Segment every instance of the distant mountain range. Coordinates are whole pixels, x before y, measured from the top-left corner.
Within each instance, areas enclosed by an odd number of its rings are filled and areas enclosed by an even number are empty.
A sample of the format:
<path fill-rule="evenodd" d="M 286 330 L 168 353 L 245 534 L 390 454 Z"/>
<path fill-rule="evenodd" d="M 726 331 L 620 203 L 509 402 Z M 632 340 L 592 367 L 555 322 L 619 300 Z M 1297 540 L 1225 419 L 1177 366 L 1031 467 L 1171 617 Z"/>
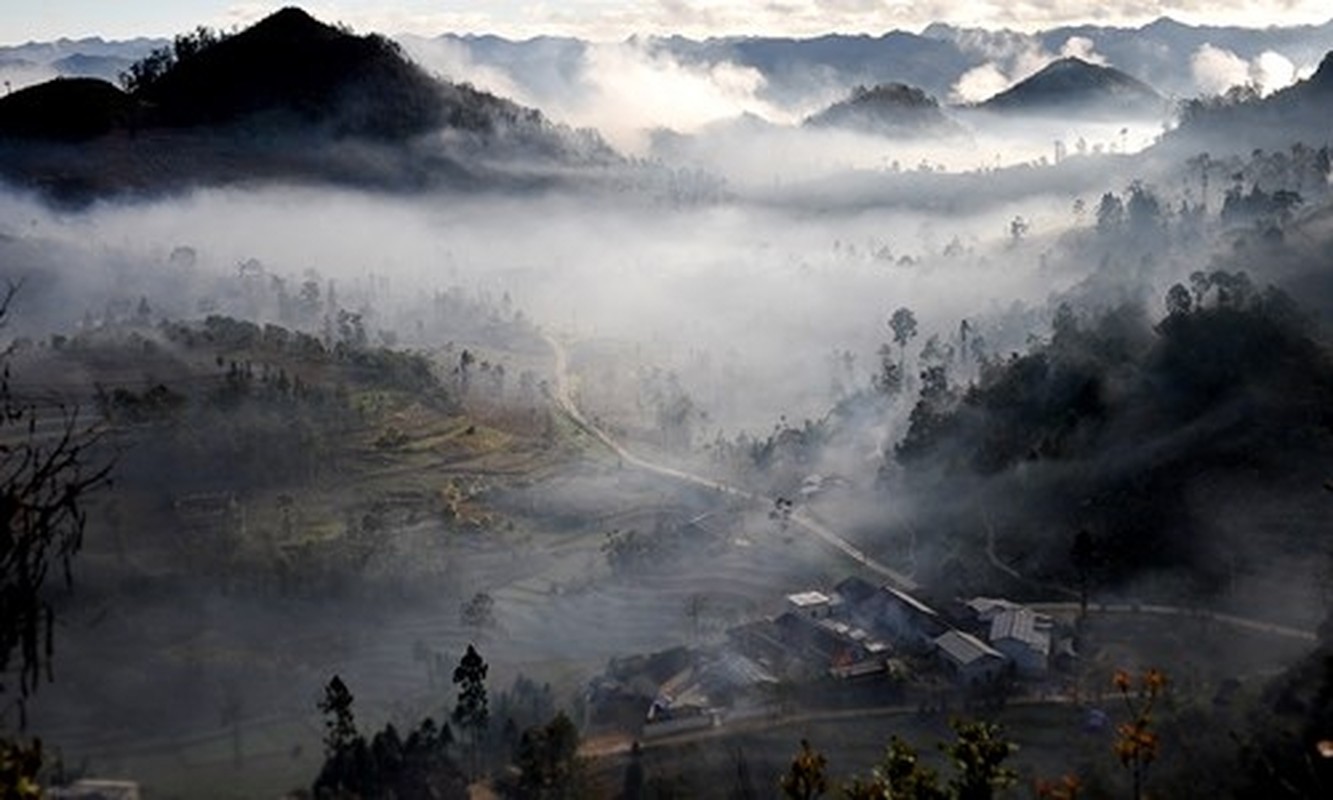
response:
<path fill-rule="evenodd" d="M 9 68 L 135 73 L 124 89 L 98 76 L 60 78 L 6 92 L 0 99 L 0 177 L 72 200 L 120 191 L 152 191 L 195 184 L 272 179 L 320 180 L 389 187 L 504 184 L 503 174 L 537 175 L 529 167 L 613 162 L 619 159 L 596 134 L 553 124 L 540 112 L 459 81 L 499 69 L 527 95 L 587 97 L 589 43 L 552 37 L 515 42 L 492 36 L 443 37 L 433 42 L 454 48 L 458 73 L 440 80 L 406 57 L 402 46 L 380 35 L 361 36 L 318 22 L 299 9 L 286 8 L 239 33 L 201 40 L 110 42 L 92 39 L 0 48 L 0 75 Z M 1135 74 L 1162 74 L 1161 65 L 1189 60 L 1195 42 L 1225 47 L 1238 59 L 1280 45 L 1293 60 L 1333 51 L 1333 24 L 1283 29 L 1196 28 L 1161 19 L 1135 31 L 1107 28 L 1067 28 L 1034 35 L 933 26 L 920 35 L 893 31 L 880 37 L 831 35 L 812 39 L 734 38 L 694 41 L 678 37 L 635 40 L 628 44 L 648 55 L 669 56 L 675 65 L 745 64 L 763 73 L 762 93 L 842 97 L 805 118 L 807 128 L 839 128 L 897 138 L 968 135 L 958 120 L 970 122 L 977 110 L 1007 114 L 1165 116 L 1170 100 L 1127 71 L 1087 59 L 1133 62 Z M 1311 79 L 1260 101 L 1195 101 L 1174 140 L 1219 138 L 1223 129 L 1243 129 L 1249 140 L 1288 146 L 1294 131 L 1313 145 L 1327 140 L 1333 67 L 1327 58 Z M 1021 56 L 1046 65 L 980 103 L 959 103 L 946 93 L 970 70 L 984 68 L 1001 77 Z M 794 130 L 753 116 L 701 131 L 699 136 L 731 139 L 751 133 L 782 136 Z M 688 138 L 662 130 L 653 135 L 653 152 L 689 151 Z M 1052 56 L 1056 46 L 1088 57 Z"/>
<path fill-rule="evenodd" d="M 614 157 L 597 136 L 553 125 L 537 111 L 465 85 L 437 81 L 403 56 L 398 45 L 380 36 L 357 36 L 317 21 L 299 9 L 287 8 L 234 35 L 195 40 L 151 53 L 126 91 L 98 78 L 59 78 L 0 97 L 0 173 L 14 181 L 72 197 L 122 189 L 145 190 L 204 182 L 290 177 L 395 185 L 458 179 L 481 162 L 510 160 L 570 162 Z"/>
<path fill-rule="evenodd" d="M 897 83 L 918 87 L 941 100 L 952 101 L 957 82 L 970 70 L 990 66 L 1013 83 L 1024 78 L 1034 60 L 1052 61 L 1063 55 L 1099 55 L 1105 64 L 1131 73 L 1170 98 L 1189 98 L 1202 92 L 1191 60 L 1204 44 L 1221 49 L 1248 63 L 1267 51 L 1279 53 L 1298 67 L 1312 68 L 1333 45 L 1333 19 L 1324 24 L 1260 29 L 1186 25 L 1166 17 L 1141 27 L 1125 28 L 1089 25 L 1059 27 L 1034 33 L 932 25 L 921 32 L 891 31 L 878 36 L 837 34 L 805 39 L 774 37 L 726 37 L 695 40 L 682 37 L 644 37 L 627 42 L 649 53 L 668 56 L 684 64 L 708 67 L 726 62 L 756 70 L 764 77 L 763 97 L 782 106 L 807 106 L 857 87 Z M 398 37 L 408 47 L 431 41 L 457 49 L 472 64 L 502 73 L 538 105 L 576 89 L 586 78 L 588 42 L 576 38 L 543 36 L 517 42 L 496 36 L 446 34 L 430 41 L 416 36 Z M 0 47 L 0 80 L 10 80 L 14 89 L 48 77 L 97 77 L 111 81 L 132 62 L 170 41 L 144 38 L 120 42 L 91 38 Z M 457 81 L 475 80 L 473 75 L 449 75 Z"/>
<path fill-rule="evenodd" d="M 708 68 L 725 63 L 754 69 L 763 77 L 762 98 L 787 107 L 811 107 L 854 88 L 902 82 L 950 103 L 962 76 L 977 68 L 990 68 L 1013 84 L 1025 77 L 1032 67 L 1068 55 L 1092 58 L 1136 76 L 1169 98 L 1190 98 L 1204 91 L 1192 61 L 1204 44 L 1219 48 L 1247 63 L 1272 50 L 1290 60 L 1296 68 L 1313 67 L 1333 45 L 1333 19 L 1326 24 L 1262 29 L 1187 25 L 1165 18 L 1137 28 L 1067 26 L 1030 34 L 1005 30 L 995 31 L 935 24 L 919 34 L 894 30 L 877 36 L 837 34 L 805 39 L 774 37 L 727 37 L 696 40 L 683 37 L 644 37 L 626 42 L 652 56 L 665 56 L 685 65 Z M 500 37 L 446 34 L 435 39 L 464 55 L 470 64 L 500 73 L 538 104 L 551 102 L 559 93 L 573 91 L 590 81 L 586 71 L 590 43 L 573 38 L 541 37 L 517 42 Z M 960 98 L 979 102 L 985 97 Z"/>

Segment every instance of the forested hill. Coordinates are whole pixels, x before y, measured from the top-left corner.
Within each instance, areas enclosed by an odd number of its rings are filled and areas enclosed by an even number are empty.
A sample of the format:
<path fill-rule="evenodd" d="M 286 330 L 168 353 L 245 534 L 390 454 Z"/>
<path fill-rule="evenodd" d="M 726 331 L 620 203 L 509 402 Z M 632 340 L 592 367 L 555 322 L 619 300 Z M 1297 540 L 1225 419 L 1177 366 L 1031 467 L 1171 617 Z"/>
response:
<path fill-rule="evenodd" d="M 1127 306 L 1084 317 L 1064 306 L 1056 315 L 1049 341 L 984 365 L 978 380 L 966 388 L 955 384 L 944 366 L 924 370 L 920 398 L 911 412 L 910 429 L 891 457 L 934 492 L 959 499 L 944 515 L 966 527 L 983 513 L 996 528 L 1020 525 L 1043 543 L 1027 555 L 1033 571 L 1068 580 L 1067 544 L 1074 530 L 1086 529 L 1098 545 L 1107 582 L 1148 570 L 1188 565 L 1202 589 L 1219 574 L 1222 553 L 1261 547 L 1262 537 L 1237 542 L 1219 534 L 1246 518 L 1246 530 L 1267 530 L 1269 510 L 1291 522 L 1293 509 L 1317 509 L 1321 476 L 1333 466 L 1333 362 L 1295 302 L 1279 289 L 1256 287 L 1243 272 L 1197 273 L 1189 286 L 1175 285 L 1166 296 L 1167 315 L 1155 324 L 1142 308 Z M 1276 527 L 1293 536 L 1318 536 L 1313 524 Z"/>
<path fill-rule="evenodd" d="M 1298 141 L 1317 149 L 1333 140 L 1333 51 L 1329 51 L 1310 77 L 1265 97 L 1252 87 L 1238 86 L 1221 95 L 1190 100 L 1181 106 L 1181 124 L 1165 136 L 1162 143 L 1164 149 L 1180 152 L 1248 153 L 1255 149 L 1283 149 Z"/>
<path fill-rule="evenodd" d="M 220 34 L 202 27 L 151 53 L 124 73 L 121 88 L 95 78 L 57 79 L 0 98 L 0 147 L 6 156 L 0 169 L 14 183 L 75 195 L 280 177 L 391 185 L 460 181 L 473 171 L 475 160 L 597 161 L 615 158 L 598 136 L 553 125 L 539 112 L 469 86 L 436 79 L 405 57 L 397 44 L 377 34 L 362 36 L 319 22 L 297 8 L 284 8 L 238 34 Z M 415 152 L 381 152 L 411 145 Z M 347 144 L 359 149 L 355 158 L 348 158 Z M 364 148 L 381 148 L 372 158 Z"/>

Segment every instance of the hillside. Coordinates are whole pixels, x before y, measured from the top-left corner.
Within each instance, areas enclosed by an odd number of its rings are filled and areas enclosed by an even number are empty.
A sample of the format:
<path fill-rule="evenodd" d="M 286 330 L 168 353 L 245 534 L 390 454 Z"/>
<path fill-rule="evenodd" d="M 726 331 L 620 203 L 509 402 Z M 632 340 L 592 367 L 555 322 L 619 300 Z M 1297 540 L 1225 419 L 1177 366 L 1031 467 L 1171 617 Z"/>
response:
<path fill-rule="evenodd" d="M 980 104 L 981 109 L 1008 113 L 1067 112 L 1086 114 L 1124 114 L 1145 115 L 1158 114 L 1165 109 L 1165 101 L 1156 91 L 1137 79 L 1117 69 L 1089 63 L 1079 58 L 1067 57 L 1053 62 L 1031 76 Z"/>
<path fill-rule="evenodd" d="M 1237 89 L 1220 96 L 1194 99 L 1184 104 L 1180 111 L 1180 125 L 1164 137 L 1163 150 L 1195 153 L 1205 150 L 1243 154 L 1257 148 L 1283 149 L 1298 141 L 1317 148 L 1330 142 L 1329 107 L 1333 100 L 1333 51 L 1329 51 L 1311 76 L 1267 97 Z"/>
<path fill-rule="evenodd" d="M 803 124 L 810 127 L 850 129 L 890 137 L 904 137 L 961 133 L 962 129 L 942 113 L 936 100 L 919 89 L 898 83 L 869 87 L 857 86 L 850 96 L 807 118 Z"/>
<path fill-rule="evenodd" d="M 319 22 L 300 9 L 286 7 L 239 34 L 225 38 L 186 57 L 179 53 L 174 66 L 136 91 L 149 125 L 180 126 L 227 124 L 262 114 L 283 114 L 303 123 L 325 125 L 340 134 L 398 138 L 439 127 L 446 122 L 469 129 L 484 127 L 489 113 L 505 106 L 502 100 L 472 92 L 444 98 L 440 86 L 418 67 L 404 59 L 396 45 L 378 35 L 356 36 Z"/>
<path fill-rule="evenodd" d="M 360 36 L 319 22 L 300 10 L 286 7 L 240 33 L 222 36 L 202 28 L 132 65 L 125 75 L 126 92 L 98 78 L 56 79 L 0 98 L 0 176 L 63 200 L 80 202 L 109 193 L 170 190 L 190 185 L 286 179 L 414 189 L 442 183 L 458 186 L 474 184 L 478 173 L 511 163 L 579 163 L 615 158 L 596 135 L 553 125 L 539 112 L 466 85 L 438 81 L 404 56 L 398 45 L 379 35 Z"/>
<path fill-rule="evenodd" d="M 93 78 L 59 78 L 49 82 L 26 88 L 0 98 L 0 137 L 42 138 L 56 140 L 83 140 L 103 135 L 128 121 L 133 112 L 133 101 L 129 96 L 107 82 Z"/>

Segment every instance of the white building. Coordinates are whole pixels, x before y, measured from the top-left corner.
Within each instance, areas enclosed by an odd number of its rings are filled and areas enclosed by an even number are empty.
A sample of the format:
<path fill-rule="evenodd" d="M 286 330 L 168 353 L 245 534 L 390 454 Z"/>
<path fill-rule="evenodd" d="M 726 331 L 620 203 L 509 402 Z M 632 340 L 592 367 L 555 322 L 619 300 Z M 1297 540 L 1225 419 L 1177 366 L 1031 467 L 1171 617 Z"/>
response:
<path fill-rule="evenodd" d="M 790 611 L 802 617 L 813 620 L 825 619 L 831 615 L 833 608 L 833 601 L 831 597 L 819 591 L 807 591 L 786 596 L 787 602 Z"/>

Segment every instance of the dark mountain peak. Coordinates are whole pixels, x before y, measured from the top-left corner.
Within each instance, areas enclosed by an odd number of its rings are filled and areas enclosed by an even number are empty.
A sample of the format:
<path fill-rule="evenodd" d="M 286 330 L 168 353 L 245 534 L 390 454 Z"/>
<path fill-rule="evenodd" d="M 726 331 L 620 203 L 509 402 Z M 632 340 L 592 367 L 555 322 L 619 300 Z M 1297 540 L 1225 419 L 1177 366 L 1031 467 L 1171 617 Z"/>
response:
<path fill-rule="evenodd" d="M 238 33 L 224 35 L 201 29 L 179 37 L 132 65 L 123 77 L 128 92 L 100 80 L 56 80 L 0 99 L 0 178 L 39 188 L 66 202 L 84 202 L 105 193 L 161 190 L 255 179 L 325 180 L 356 185 L 413 189 L 436 184 L 469 185 L 482 173 L 498 177 L 511 162 L 540 171 L 544 165 L 614 162 L 615 154 L 594 134 L 552 125 L 541 113 L 467 85 L 438 81 L 404 57 L 399 46 L 380 35 L 360 35 L 318 22 L 299 9 L 287 8 Z"/>
<path fill-rule="evenodd" d="M 301 9 L 288 6 L 235 35 L 201 41 L 182 52 L 178 44 L 173 64 L 131 92 L 152 109 L 150 124 L 183 127 L 233 123 L 262 116 L 291 118 L 301 123 L 322 125 L 338 133 L 396 138 L 427 130 L 442 123 L 439 85 L 402 55 L 397 45 L 378 35 L 361 36 L 317 21 Z"/>
<path fill-rule="evenodd" d="M 322 23 L 301 8 L 288 6 L 276 11 L 235 36 L 256 44 L 302 46 L 341 40 L 359 38 L 348 31 Z"/>
<path fill-rule="evenodd" d="M 294 6 L 286 6 L 268 16 L 252 27 L 252 31 L 268 28 L 295 30 L 323 30 L 329 27 L 318 21 L 301 8 Z"/>
<path fill-rule="evenodd" d="M 813 127 L 838 127 L 891 136 L 911 136 L 925 133 L 958 132 L 957 126 L 942 113 L 936 100 L 921 89 L 897 82 L 867 86 L 857 86 L 848 97 L 807 118 L 805 125 Z"/>
<path fill-rule="evenodd" d="M 129 116 L 132 104 L 129 97 L 112 84 L 96 78 L 58 78 L 44 83 L 24 88 L 0 99 L 0 136 L 37 139 L 64 140 L 80 140 L 93 138 L 109 132 Z"/>
<path fill-rule="evenodd" d="M 1036 73 L 982 104 L 984 108 L 1003 110 L 1049 110 L 1056 107 L 1081 107 L 1087 109 L 1120 112 L 1147 112 L 1161 109 L 1164 100 L 1156 91 L 1137 79 L 1115 68 L 1091 63 L 1076 57 L 1065 57 L 1052 62 Z"/>

